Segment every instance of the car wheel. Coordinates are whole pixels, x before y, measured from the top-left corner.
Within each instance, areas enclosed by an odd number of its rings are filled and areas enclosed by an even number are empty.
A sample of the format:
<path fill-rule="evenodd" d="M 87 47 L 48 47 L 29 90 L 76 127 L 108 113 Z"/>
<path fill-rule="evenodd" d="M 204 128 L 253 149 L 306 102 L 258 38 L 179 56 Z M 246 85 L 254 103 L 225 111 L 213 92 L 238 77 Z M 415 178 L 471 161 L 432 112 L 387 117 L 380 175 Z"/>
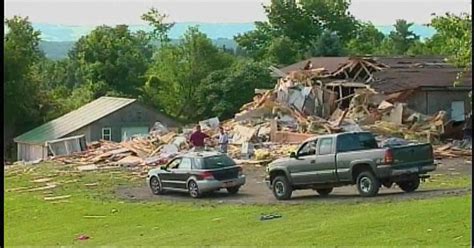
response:
<path fill-rule="evenodd" d="M 357 188 L 360 195 L 364 197 L 372 197 L 376 195 L 377 195 L 381 185 L 379 180 L 374 176 L 372 172 L 368 171 L 367 171 L 360 173 L 357 178 Z"/>
<path fill-rule="evenodd" d="M 272 190 L 275 197 L 279 200 L 287 200 L 291 198 L 292 192 L 292 187 L 289 182 L 287 178 L 284 176 L 278 176 L 273 180 L 272 185 Z"/>
<path fill-rule="evenodd" d="M 235 186 L 237 187 L 230 187 L 225 189 L 227 190 L 229 194 L 237 194 L 240 188 L 240 186 Z"/>
<path fill-rule="evenodd" d="M 188 191 L 191 197 L 196 198 L 198 198 L 202 196 L 202 194 L 199 189 L 197 184 L 194 180 L 190 180 L 188 184 Z"/>
<path fill-rule="evenodd" d="M 413 192 L 419 187 L 420 183 L 420 179 L 419 178 L 415 178 L 417 179 L 414 179 L 407 181 L 398 182 L 397 184 L 403 191 L 408 193 Z"/>
<path fill-rule="evenodd" d="M 152 176 L 150 180 L 150 188 L 153 194 L 155 195 L 159 195 L 163 193 L 162 185 L 161 182 L 158 177 L 154 176 Z"/>
<path fill-rule="evenodd" d="M 330 194 L 332 192 L 333 188 L 318 188 L 320 189 L 315 189 L 318 193 L 318 194 L 322 196 L 326 196 Z"/>

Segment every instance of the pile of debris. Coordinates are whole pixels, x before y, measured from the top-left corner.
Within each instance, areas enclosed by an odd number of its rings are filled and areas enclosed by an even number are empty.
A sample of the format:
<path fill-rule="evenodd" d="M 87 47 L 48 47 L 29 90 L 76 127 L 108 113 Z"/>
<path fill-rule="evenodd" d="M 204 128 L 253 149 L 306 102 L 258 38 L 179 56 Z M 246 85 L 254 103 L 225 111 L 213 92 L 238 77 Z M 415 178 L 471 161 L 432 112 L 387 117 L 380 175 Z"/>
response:
<path fill-rule="evenodd" d="M 64 164 L 90 165 L 125 166 L 135 166 L 156 165 L 165 163 L 171 158 L 175 156 L 178 152 L 178 146 L 183 147 L 182 142 L 180 144 L 180 137 L 177 137 L 176 133 L 172 132 L 159 137 L 155 136 L 142 137 L 118 143 L 103 140 L 89 144 L 87 150 L 69 155 L 52 157 L 52 160 Z"/>
<path fill-rule="evenodd" d="M 212 118 L 199 123 L 204 132 L 213 137 L 207 146 L 215 147 L 218 134 L 218 128 L 223 127 L 228 133 L 230 140 L 228 154 L 236 160 L 252 158 L 262 163 L 283 156 L 296 149 L 296 145 L 315 135 L 353 131 L 370 131 L 376 135 L 378 140 L 385 143 L 394 141 L 404 143 L 430 142 L 435 145 L 441 144 L 434 151 L 436 158 L 446 158 L 471 156 L 471 151 L 464 146 L 454 143 L 442 146 L 441 141 L 445 128 L 450 123 L 444 110 L 432 116 L 426 116 L 407 107 L 403 100 L 404 93 L 396 93 L 388 95 L 379 93 L 372 89 L 369 84 L 375 81 L 374 73 L 389 67 L 367 58 L 352 58 L 332 72 L 322 68 L 313 68 L 284 73 L 275 68 L 270 68 L 281 76 L 273 89 L 256 89 L 253 101 L 243 105 L 233 119 L 222 122 L 217 118 Z M 187 140 L 192 129 L 183 129 L 183 132 L 177 133 L 159 125 L 148 137 L 142 137 L 119 143 L 101 141 L 90 145 L 87 151 L 73 155 L 53 158 L 55 161 L 83 165 L 153 166 L 165 163 L 178 154 L 189 151 Z"/>

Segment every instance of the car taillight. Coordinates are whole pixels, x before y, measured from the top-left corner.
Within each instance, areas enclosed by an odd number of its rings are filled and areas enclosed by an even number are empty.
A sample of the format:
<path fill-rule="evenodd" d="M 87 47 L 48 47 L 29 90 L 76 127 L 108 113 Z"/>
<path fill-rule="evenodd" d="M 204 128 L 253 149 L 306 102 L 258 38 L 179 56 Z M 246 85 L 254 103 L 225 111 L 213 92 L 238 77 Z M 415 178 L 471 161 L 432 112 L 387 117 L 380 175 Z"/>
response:
<path fill-rule="evenodd" d="M 213 180 L 214 178 L 213 174 L 211 172 L 207 171 L 204 172 L 200 174 L 200 179 L 203 180 Z"/>
<path fill-rule="evenodd" d="M 385 152 L 384 156 L 384 160 L 385 164 L 392 164 L 394 161 L 393 153 L 391 149 L 387 149 Z"/>

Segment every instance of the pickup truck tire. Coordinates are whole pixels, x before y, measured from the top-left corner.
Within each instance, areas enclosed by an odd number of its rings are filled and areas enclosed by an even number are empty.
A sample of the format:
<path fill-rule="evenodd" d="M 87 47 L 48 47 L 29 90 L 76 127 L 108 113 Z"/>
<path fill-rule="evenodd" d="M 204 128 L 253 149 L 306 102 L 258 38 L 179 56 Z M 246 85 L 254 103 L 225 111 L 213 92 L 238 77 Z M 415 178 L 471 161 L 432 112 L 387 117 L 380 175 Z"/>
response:
<path fill-rule="evenodd" d="M 376 178 L 372 172 L 368 171 L 362 171 L 357 177 L 357 181 L 356 179 L 357 184 L 357 188 L 360 195 L 364 197 L 372 197 L 376 195 L 377 195 L 381 185 L 380 181 Z"/>
<path fill-rule="evenodd" d="M 315 189 L 318 193 L 318 194 L 322 196 L 326 196 L 330 194 L 332 192 L 333 188 L 321 188 L 319 189 Z"/>
<path fill-rule="evenodd" d="M 420 179 L 419 178 L 415 178 L 417 179 L 414 179 L 407 181 L 398 182 L 397 184 L 401 190 L 402 189 L 404 192 L 411 193 L 409 192 L 414 192 L 419 187 L 420 183 Z"/>
<path fill-rule="evenodd" d="M 291 197 L 293 189 L 287 178 L 284 176 L 277 176 L 272 182 L 272 191 L 275 197 L 279 200 L 289 200 Z"/>
<path fill-rule="evenodd" d="M 235 186 L 237 187 L 230 187 L 225 189 L 227 190 L 229 194 L 237 194 L 240 188 L 240 186 Z"/>

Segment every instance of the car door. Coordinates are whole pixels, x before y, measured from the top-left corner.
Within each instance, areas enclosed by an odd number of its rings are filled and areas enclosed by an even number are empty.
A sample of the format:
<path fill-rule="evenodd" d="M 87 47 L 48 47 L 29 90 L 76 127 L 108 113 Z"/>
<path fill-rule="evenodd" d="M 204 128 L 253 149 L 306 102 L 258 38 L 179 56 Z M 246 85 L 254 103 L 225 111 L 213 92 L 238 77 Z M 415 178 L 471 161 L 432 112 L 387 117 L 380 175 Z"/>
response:
<path fill-rule="evenodd" d="M 177 168 L 171 170 L 171 175 L 172 173 L 173 177 L 175 188 L 183 189 L 187 189 L 187 185 L 186 184 L 191 172 L 192 168 L 192 160 L 191 158 L 183 157 L 180 162 Z"/>
<path fill-rule="evenodd" d="M 316 172 L 314 168 L 316 160 L 316 148 L 317 140 L 314 140 L 304 143 L 296 153 L 297 156 L 293 160 L 288 168 L 289 171 L 293 180 L 293 183 L 298 184 L 304 184 L 311 183 L 312 178 Z"/>
<path fill-rule="evenodd" d="M 327 138 L 323 138 L 319 139 L 317 156 L 315 164 L 315 168 L 316 172 L 313 176 L 312 180 L 319 183 L 328 183 L 337 182 L 335 158 L 335 143 L 333 137 L 329 137 Z"/>
<path fill-rule="evenodd" d="M 177 180 L 176 175 L 174 172 L 181 162 L 181 158 L 175 158 L 167 164 L 166 169 L 163 173 L 160 173 L 160 179 L 163 186 L 163 188 L 176 188 L 178 185 L 178 189 L 180 184 L 176 182 Z"/>

